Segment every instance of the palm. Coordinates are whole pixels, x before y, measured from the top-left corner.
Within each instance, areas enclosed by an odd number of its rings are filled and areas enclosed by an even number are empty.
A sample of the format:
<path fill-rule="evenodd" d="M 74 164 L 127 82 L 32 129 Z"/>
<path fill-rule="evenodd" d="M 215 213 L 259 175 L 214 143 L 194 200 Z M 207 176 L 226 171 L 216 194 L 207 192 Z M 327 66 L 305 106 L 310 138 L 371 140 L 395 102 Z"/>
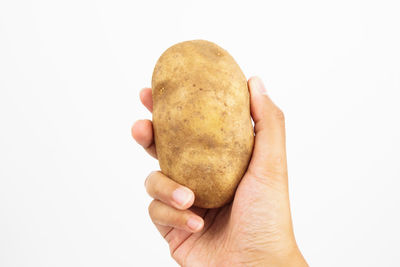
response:
<path fill-rule="evenodd" d="M 231 256 L 237 252 L 245 250 L 259 249 L 256 247 L 265 248 L 268 243 L 276 247 L 275 240 L 277 235 L 281 235 L 285 229 L 277 227 L 277 219 L 272 215 L 280 213 L 281 205 L 275 205 L 274 203 L 277 199 L 281 199 L 280 203 L 285 203 L 285 195 L 276 188 L 270 187 L 266 187 L 262 195 L 258 193 L 260 186 L 264 187 L 266 184 L 260 184 L 248 171 L 243 178 L 236 192 L 233 203 L 217 209 L 206 209 L 192 208 L 192 210 L 204 218 L 205 223 L 203 231 L 193 234 L 183 230 L 175 229 L 170 230 L 165 237 L 169 243 L 172 256 L 180 265 L 187 266 L 187 262 L 201 262 L 206 266 L 220 266 L 224 263 L 240 260 Z M 268 235 L 264 235 L 263 244 L 254 238 L 261 229 Z M 272 204 L 270 198 L 266 199 L 265 194 L 276 200 Z M 242 239 L 247 239 L 251 242 L 242 243 Z M 225 255 L 231 255 L 227 259 Z M 212 262 L 216 259 L 220 262 Z M 256 220 L 261 217 L 262 221 Z"/>
<path fill-rule="evenodd" d="M 184 230 L 173 228 L 165 237 L 169 243 L 172 257 L 181 265 L 186 266 L 188 262 L 202 262 L 207 266 L 211 259 L 220 258 L 215 254 L 221 253 L 219 249 L 222 245 L 223 241 L 227 237 L 231 205 L 228 205 L 221 208 L 215 209 L 203 209 L 193 208 L 192 210 L 204 218 L 204 226 L 203 230 L 197 233 L 190 233 Z"/>

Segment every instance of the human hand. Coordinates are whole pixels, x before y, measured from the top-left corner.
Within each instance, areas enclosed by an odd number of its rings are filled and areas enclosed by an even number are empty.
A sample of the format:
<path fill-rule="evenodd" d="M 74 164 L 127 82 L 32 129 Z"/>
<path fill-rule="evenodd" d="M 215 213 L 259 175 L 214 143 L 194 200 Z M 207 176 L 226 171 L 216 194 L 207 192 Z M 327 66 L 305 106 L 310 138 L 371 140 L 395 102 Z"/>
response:
<path fill-rule="evenodd" d="M 149 213 L 154 224 L 168 243 L 170 248 L 171 255 L 181 266 L 308 266 L 303 257 L 296 243 L 293 231 L 289 202 L 285 139 L 285 126 L 283 113 L 271 100 L 267 95 L 264 86 L 259 78 L 254 77 L 249 80 L 251 114 L 255 124 L 255 144 L 250 164 L 237 189 L 233 202 L 223 207 L 216 209 L 203 209 L 192 207 L 195 196 L 191 190 L 175 182 L 160 172 L 152 172 L 147 178 L 145 184 L 147 192 L 154 199 L 149 206 Z M 153 135 L 152 122 L 148 120 L 139 120 L 132 126 L 132 136 L 150 155 L 157 158 Z M 144 88 L 140 94 L 140 100 L 152 112 L 152 93 L 150 88 Z"/>

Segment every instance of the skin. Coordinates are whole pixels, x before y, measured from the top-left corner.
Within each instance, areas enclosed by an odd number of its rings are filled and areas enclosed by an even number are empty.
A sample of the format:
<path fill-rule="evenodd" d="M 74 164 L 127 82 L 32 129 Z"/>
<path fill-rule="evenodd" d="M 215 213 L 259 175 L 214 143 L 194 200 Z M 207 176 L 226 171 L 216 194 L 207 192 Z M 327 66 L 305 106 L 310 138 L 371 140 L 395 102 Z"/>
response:
<path fill-rule="evenodd" d="M 163 173 L 178 183 L 188 187 L 195 193 L 195 206 L 205 208 L 219 208 L 232 201 L 237 185 L 246 171 L 252 152 L 254 140 L 254 133 L 250 113 L 247 80 L 239 66 L 228 52 L 214 43 L 203 40 L 192 40 L 176 44 L 166 50 L 157 61 L 152 78 L 153 120 L 153 127 L 159 165 Z"/>
<path fill-rule="evenodd" d="M 153 222 L 161 234 L 169 244 L 171 255 L 181 266 L 308 266 L 301 253 L 296 243 L 293 231 L 289 202 L 285 139 L 285 126 L 283 113 L 270 99 L 261 80 L 257 77 L 249 78 L 248 85 L 250 92 L 251 114 L 255 124 L 255 144 L 250 164 L 239 185 L 232 203 L 217 209 L 203 209 L 192 207 L 194 200 L 194 195 L 191 190 L 173 181 L 159 171 L 153 172 L 146 178 L 145 185 L 148 194 L 155 199 L 149 204 L 149 213 Z M 139 120 L 132 126 L 132 137 L 151 155 L 157 159 L 156 148 L 154 144 L 152 123 L 148 120 Z M 152 97 L 150 88 L 144 88 L 140 94 L 140 100 L 152 112 Z"/>

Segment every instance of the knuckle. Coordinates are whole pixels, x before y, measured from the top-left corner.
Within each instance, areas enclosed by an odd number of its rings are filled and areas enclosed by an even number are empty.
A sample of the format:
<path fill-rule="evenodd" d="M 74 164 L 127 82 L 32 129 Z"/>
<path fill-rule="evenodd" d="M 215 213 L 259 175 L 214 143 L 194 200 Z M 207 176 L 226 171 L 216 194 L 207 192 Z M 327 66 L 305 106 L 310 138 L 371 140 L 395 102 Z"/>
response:
<path fill-rule="evenodd" d="M 145 182 L 146 180 L 146 185 L 148 185 L 150 180 L 153 175 L 154 171 L 153 171 L 147 176 Z"/>
<path fill-rule="evenodd" d="M 249 173 L 252 177 L 256 179 L 257 182 L 264 186 L 275 189 L 276 190 L 284 193 L 285 191 L 285 179 L 288 179 L 285 175 L 270 169 L 256 170 L 255 171 L 254 169 L 249 171 Z"/>
<path fill-rule="evenodd" d="M 268 160 L 268 164 L 266 170 L 267 173 L 271 175 L 278 176 L 285 176 L 287 175 L 286 160 L 284 156 L 280 155 L 273 155 L 275 156 L 270 156 Z"/>
<path fill-rule="evenodd" d="M 148 208 L 148 212 L 150 216 L 150 217 L 153 221 L 154 217 L 155 211 L 157 204 L 158 203 L 154 200 L 149 204 Z"/>
<path fill-rule="evenodd" d="M 161 187 L 158 183 L 154 183 L 156 184 L 152 187 L 152 195 L 153 197 L 158 198 L 162 197 L 162 195 L 163 191 Z"/>
<path fill-rule="evenodd" d="M 152 171 L 147 177 L 145 181 L 145 186 L 146 190 L 150 195 L 154 192 L 154 188 L 157 183 L 154 183 L 154 179 L 156 178 L 157 172 L 158 171 Z"/>
<path fill-rule="evenodd" d="M 157 171 L 154 171 L 150 172 L 150 174 L 146 177 L 149 179 L 153 177 L 157 174 Z"/>
<path fill-rule="evenodd" d="M 254 168 L 252 171 L 255 176 L 265 177 L 269 178 L 278 177 L 284 177 L 288 175 L 286 164 L 286 157 L 283 155 L 268 155 L 267 157 L 266 155 L 266 160 L 264 165 L 257 168 Z"/>
<path fill-rule="evenodd" d="M 282 167 L 285 163 L 285 156 L 280 154 L 276 155 L 270 155 L 269 158 L 268 156 L 270 165 L 277 169 L 281 169 Z"/>
<path fill-rule="evenodd" d="M 283 112 L 280 108 L 276 107 L 273 112 L 274 117 L 280 121 L 283 121 L 281 122 L 285 121 L 285 116 Z"/>

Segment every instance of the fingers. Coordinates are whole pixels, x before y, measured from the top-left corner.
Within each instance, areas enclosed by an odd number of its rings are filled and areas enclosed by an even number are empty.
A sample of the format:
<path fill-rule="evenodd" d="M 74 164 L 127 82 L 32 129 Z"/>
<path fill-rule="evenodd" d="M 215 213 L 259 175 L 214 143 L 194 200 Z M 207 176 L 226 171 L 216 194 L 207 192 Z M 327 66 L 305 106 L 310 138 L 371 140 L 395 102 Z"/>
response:
<path fill-rule="evenodd" d="M 149 195 L 153 198 L 159 200 L 164 203 L 177 209 L 184 210 L 188 208 L 193 205 L 194 199 L 194 193 L 190 189 L 179 184 L 175 182 L 160 172 L 158 171 L 156 172 L 152 172 L 147 178 L 145 184 L 146 189 Z"/>
<path fill-rule="evenodd" d="M 149 206 L 149 213 L 151 218 L 154 223 L 159 225 L 172 227 L 188 231 L 189 232 L 196 232 L 200 231 L 203 227 L 204 223 L 203 219 L 190 210 L 178 210 L 164 203 L 159 200 L 153 200 Z"/>
<path fill-rule="evenodd" d="M 194 201 L 194 193 L 189 189 L 175 182 L 160 172 L 156 172 L 152 172 L 147 178 L 145 184 L 146 189 L 149 195 L 154 198 L 149 207 L 149 213 L 152 220 L 156 225 L 160 232 L 164 237 L 170 227 L 181 229 L 190 232 L 198 232 L 204 227 L 204 220 L 200 217 L 199 211 L 195 209 L 191 210 L 187 209 L 192 206 Z"/>
<path fill-rule="evenodd" d="M 132 127 L 131 132 L 132 136 L 136 141 L 138 143 L 152 156 L 157 159 L 156 148 L 154 143 L 152 122 L 149 120 L 137 120 Z"/>
<path fill-rule="evenodd" d="M 152 93 L 152 89 L 150 88 L 143 88 L 140 92 L 140 99 L 143 105 L 151 112 L 152 112 L 153 108 Z"/>
<path fill-rule="evenodd" d="M 182 232 L 180 229 L 176 229 L 170 226 L 161 225 L 156 223 L 155 224 L 156 227 L 160 233 L 166 240 L 169 244 L 171 249 L 175 250 L 174 249 L 181 244 L 182 240 L 185 240 L 191 233 L 184 230 Z M 204 209 L 196 207 L 191 207 L 190 210 L 191 211 L 202 218 L 204 217 L 205 213 L 206 213 L 206 209 Z M 206 225 L 205 221 L 203 218 L 204 224 L 203 228 L 203 230 Z"/>
<path fill-rule="evenodd" d="M 285 136 L 285 127 L 284 116 L 282 112 L 272 101 L 267 94 L 264 86 L 260 78 L 256 77 L 250 78 L 248 83 L 250 91 L 251 112 L 255 125 L 255 144 L 252 159 L 249 166 L 249 171 L 261 177 L 285 177 L 287 174 L 286 155 Z"/>
<path fill-rule="evenodd" d="M 175 228 L 169 227 L 171 226 L 167 226 L 156 224 L 154 224 L 161 235 L 165 238 L 166 238 L 166 236 Z"/>
<path fill-rule="evenodd" d="M 131 129 L 131 133 L 136 142 L 140 144 L 149 154 L 155 158 L 157 158 L 156 150 L 154 142 L 152 122 L 149 120 L 140 120 L 135 122 Z M 152 95 L 152 88 L 143 88 L 140 92 L 140 99 L 144 106 L 151 112 L 153 108 Z"/>

